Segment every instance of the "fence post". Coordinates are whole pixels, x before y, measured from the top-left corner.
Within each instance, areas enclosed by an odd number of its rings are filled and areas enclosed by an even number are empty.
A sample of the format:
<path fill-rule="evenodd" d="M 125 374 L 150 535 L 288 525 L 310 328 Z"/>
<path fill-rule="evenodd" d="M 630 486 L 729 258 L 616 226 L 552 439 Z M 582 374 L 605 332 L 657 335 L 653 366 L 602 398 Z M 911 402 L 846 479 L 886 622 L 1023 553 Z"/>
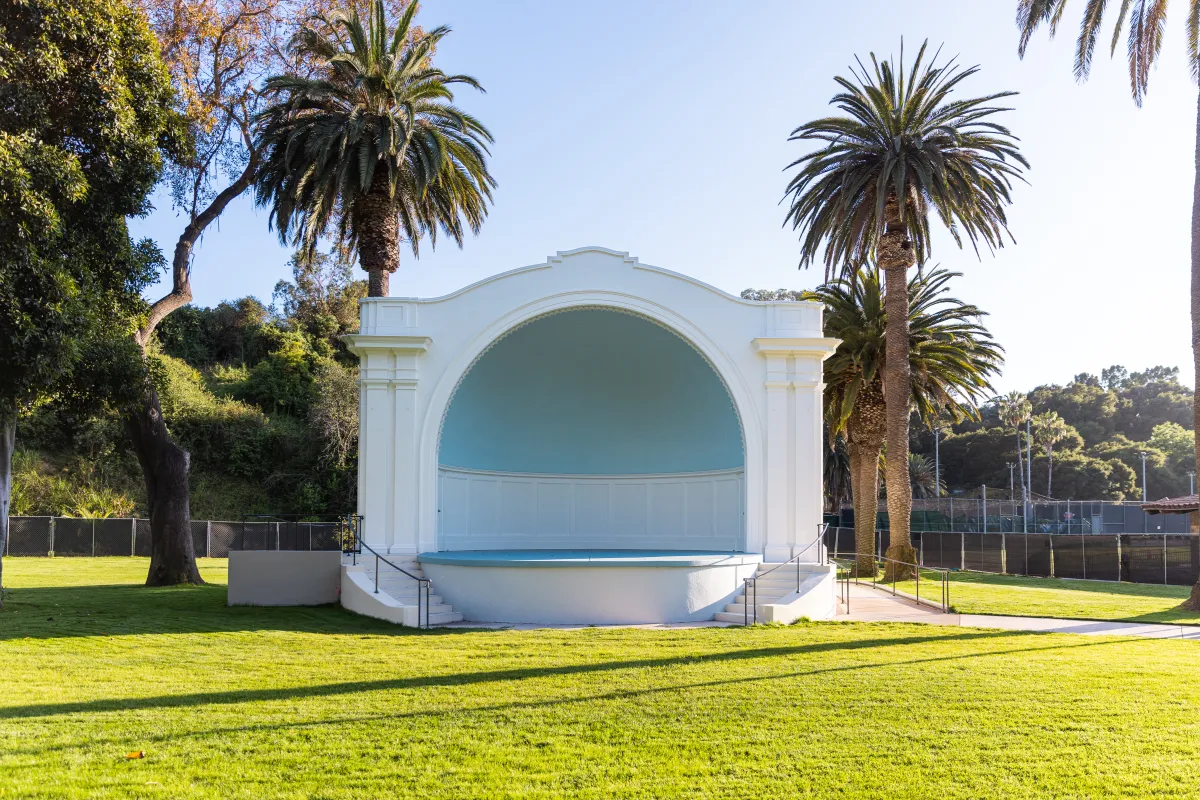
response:
<path fill-rule="evenodd" d="M 276 540 L 275 545 L 275 550 L 278 551 L 280 550 L 280 527 L 281 523 L 277 522 L 275 524 L 275 538 Z"/>
<path fill-rule="evenodd" d="M 1168 551 L 1167 548 L 1167 537 L 1165 533 L 1163 535 L 1163 553 L 1164 567 L 1163 571 L 1164 579 L 1164 585 L 1168 584 L 1167 555 Z M 1143 516 L 1145 519 L 1146 516 L 1143 511 Z"/>
<path fill-rule="evenodd" d="M 133 556 L 136 554 L 136 527 L 137 517 L 131 519 L 131 542 L 130 555 Z"/>
<path fill-rule="evenodd" d="M 206 520 L 206 557 L 212 558 L 211 535 L 211 520 Z"/>
<path fill-rule="evenodd" d="M 1006 539 L 1005 534 L 1001 531 L 1001 574 L 1008 574 L 1007 565 L 1007 560 Z"/>
<path fill-rule="evenodd" d="M 95 558 L 95 519 L 93 519 L 91 529 L 92 527 L 91 536 L 91 556 Z"/>
<path fill-rule="evenodd" d="M 1083 578 L 1087 580 L 1086 554 L 1086 540 L 1081 535 L 1081 557 Z"/>
<path fill-rule="evenodd" d="M 1121 538 L 1119 533 L 1116 537 L 1117 568 L 1118 582 L 1122 582 L 1122 561 Z"/>
<path fill-rule="evenodd" d="M 1049 534 L 1048 538 L 1050 546 L 1050 577 L 1055 577 L 1055 565 L 1054 542 L 1054 534 Z"/>
<path fill-rule="evenodd" d="M 49 548 L 48 555 L 54 552 L 55 524 L 55 518 L 51 515 L 49 525 Z"/>
<path fill-rule="evenodd" d="M 965 533 L 960 533 L 960 547 L 961 569 L 965 571 Z"/>

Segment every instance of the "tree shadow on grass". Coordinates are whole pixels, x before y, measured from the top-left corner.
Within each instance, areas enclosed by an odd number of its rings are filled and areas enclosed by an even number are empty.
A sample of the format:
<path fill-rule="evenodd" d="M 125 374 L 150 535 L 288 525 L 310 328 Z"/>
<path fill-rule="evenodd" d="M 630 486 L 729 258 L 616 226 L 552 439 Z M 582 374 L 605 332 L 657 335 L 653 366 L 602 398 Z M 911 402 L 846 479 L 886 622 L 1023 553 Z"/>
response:
<path fill-rule="evenodd" d="M 838 652 L 854 651 L 899 646 L 907 647 L 932 643 L 959 643 L 980 640 L 1025 640 L 1042 634 L 1024 631 L 972 631 L 929 635 L 829 641 L 770 647 L 753 647 L 667 657 L 595 662 L 354 681 L 286 687 L 246 689 L 132 698 L 108 698 L 96 700 L 33 704 L 0 708 L 0 719 L 38 718 L 72 714 L 172 709 L 211 705 L 233 705 L 257 702 L 330 697 L 376 691 L 462 686 L 571 675 L 581 675 L 621 670 L 657 668 Z M 1043 647 L 1028 646 L 904 660 L 868 662 L 787 673 L 796 676 L 878 667 L 914 665 L 969 658 L 1119 644 L 1119 641 L 1102 639 L 1072 644 L 1054 644 Z M 671 685 L 652 690 L 629 690 L 614 694 L 633 696 L 643 692 L 684 689 L 786 676 L 757 675 L 743 678 L 724 679 L 691 685 Z"/>
<path fill-rule="evenodd" d="M 1170 600 L 1178 598 L 1181 603 L 1187 597 L 1190 587 L 1158 584 L 1144 584 L 1125 582 L 1090 581 L 1070 579 L 996 575 L 969 572 L 951 572 L 951 584 L 990 586 L 1014 588 L 1030 588 L 1065 591 L 1075 591 Z"/>
<path fill-rule="evenodd" d="M 123 584 L 5 589 L 5 604 L 0 613 L 0 641 L 25 638 L 42 639 L 162 634 L 241 632 L 272 630 L 311 633 L 367 633 L 379 635 L 429 635 L 430 631 L 418 631 L 345 611 L 338 605 L 307 607 L 274 607 L 226 606 L 227 593 L 224 585 L 157 587 Z"/>

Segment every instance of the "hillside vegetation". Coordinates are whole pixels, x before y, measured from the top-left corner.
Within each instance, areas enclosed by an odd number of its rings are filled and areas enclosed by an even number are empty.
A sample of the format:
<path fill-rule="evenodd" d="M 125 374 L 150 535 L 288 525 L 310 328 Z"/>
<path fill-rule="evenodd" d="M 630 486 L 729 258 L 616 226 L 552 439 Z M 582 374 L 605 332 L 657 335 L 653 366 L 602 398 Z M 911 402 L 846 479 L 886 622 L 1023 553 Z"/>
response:
<path fill-rule="evenodd" d="M 343 512 L 355 508 L 357 429 L 357 362 L 337 337 L 357 330 L 357 300 L 365 294 L 365 283 L 352 280 L 349 267 L 321 254 L 314 261 L 293 260 L 293 281 L 277 284 L 271 307 L 249 297 L 208 308 L 185 307 L 165 320 L 159 330 L 156 355 L 162 408 L 173 437 L 191 453 L 192 518 L 238 519 L 242 514 Z M 122 419 L 110 408 L 85 415 L 50 400 L 22 418 L 14 467 L 13 515 L 123 516 L 146 514 L 145 493 L 138 462 L 130 450 Z"/>

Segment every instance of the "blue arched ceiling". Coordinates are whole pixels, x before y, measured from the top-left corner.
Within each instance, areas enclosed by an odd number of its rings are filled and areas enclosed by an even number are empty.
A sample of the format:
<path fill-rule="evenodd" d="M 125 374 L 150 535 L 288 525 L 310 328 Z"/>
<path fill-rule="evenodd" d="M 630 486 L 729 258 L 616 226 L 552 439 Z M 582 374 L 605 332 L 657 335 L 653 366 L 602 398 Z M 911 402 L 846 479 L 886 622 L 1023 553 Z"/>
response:
<path fill-rule="evenodd" d="M 539 318 L 502 338 L 476 362 L 458 387 L 445 418 L 438 460 L 444 465 L 485 470 L 564 474 L 639 474 L 693 472 L 742 467 L 744 462 L 740 425 L 728 393 L 713 369 L 692 347 L 671 332 L 641 317 L 602 309 L 578 309 Z"/>

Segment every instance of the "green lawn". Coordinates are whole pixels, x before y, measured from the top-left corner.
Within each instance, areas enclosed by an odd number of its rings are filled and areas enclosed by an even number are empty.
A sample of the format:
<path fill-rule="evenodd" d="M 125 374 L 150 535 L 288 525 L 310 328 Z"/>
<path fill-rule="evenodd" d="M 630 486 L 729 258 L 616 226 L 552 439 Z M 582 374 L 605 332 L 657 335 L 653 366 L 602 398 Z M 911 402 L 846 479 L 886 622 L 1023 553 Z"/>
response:
<path fill-rule="evenodd" d="M 951 572 L 950 603 L 959 613 L 1051 617 L 1142 622 L 1164 622 L 1200 625 L 1200 612 L 1177 610 L 1177 606 L 1188 597 L 1191 587 L 1007 576 L 968 572 Z M 921 597 L 940 600 L 940 588 L 934 571 L 922 570 Z M 896 587 L 911 594 L 916 590 L 913 582 L 902 582 Z"/>
<path fill-rule="evenodd" d="M 0 623 L 0 797 L 277 798 L 769 798 L 1196 797 L 1200 760 L 1200 643 L 1006 632 L 896 624 L 813 623 L 787 627 L 668 630 L 412 631 L 350 615 L 337 608 L 289 609 L 226 608 L 223 587 L 143 589 L 144 559 L 6 559 L 9 598 Z M 201 567 L 212 581 L 224 580 L 221 561 Z M 145 750 L 145 760 L 124 760 L 134 750 Z"/>

